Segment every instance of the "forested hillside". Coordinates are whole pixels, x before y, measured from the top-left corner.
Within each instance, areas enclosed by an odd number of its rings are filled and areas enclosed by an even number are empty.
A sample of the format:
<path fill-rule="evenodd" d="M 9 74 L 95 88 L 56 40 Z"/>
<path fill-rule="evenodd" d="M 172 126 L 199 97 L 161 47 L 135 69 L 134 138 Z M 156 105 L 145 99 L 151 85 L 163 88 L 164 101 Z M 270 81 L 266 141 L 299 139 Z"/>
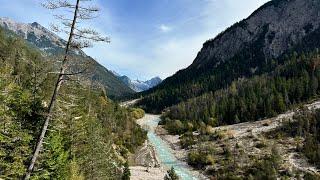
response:
<path fill-rule="evenodd" d="M 319 112 L 295 110 L 304 108 L 308 102 L 318 100 L 320 93 L 320 42 L 320 13 L 320 3 L 312 0 L 273 0 L 262 6 L 246 19 L 230 27 L 216 37 L 204 43 L 203 47 L 192 64 L 187 68 L 179 71 L 174 75 L 166 79 L 158 86 L 140 94 L 143 98 L 136 104 L 150 112 L 163 113 L 160 128 L 175 137 L 179 137 L 179 145 L 186 153 L 185 158 L 188 164 L 214 179 L 319 179 L 319 146 L 317 129 L 319 125 L 318 120 Z M 298 114 L 293 116 L 289 114 Z"/>
<path fill-rule="evenodd" d="M 128 152 L 132 152 L 145 141 L 146 133 L 135 124 L 132 112 L 117 105 L 107 97 L 105 89 L 89 80 L 85 81 L 81 77 L 81 82 L 76 79 L 65 82 L 63 87 L 60 91 L 49 128 L 42 147 L 41 152 L 30 179 L 121 179 Z M 0 105 L 0 178 L 7 179 L 22 179 L 25 175 L 46 116 L 49 101 L 56 78 L 57 67 L 48 58 L 41 55 L 40 51 L 29 46 L 24 40 L 14 36 L 9 36 L 0 29 Z"/>
<path fill-rule="evenodd" d="M 61 55 L 65 52 L 66 41 L 47 29 L 36 22 L 29 24 L 22 23 L 16 22 L 9 18 L 0 18 L 0 26 L 4 28 L 7 33 L 10 34 L 16 35 L 26 40 L 29 44 L 37 49 L 41 50 L 41 53 L 46 56 L 53 61 L 57 61 L 55 57 Z M 134 93 L 127 85 L 120 80 L 110 71 L 104 67 L 91 57 L 86 55 L 82 50 L 73 50 L 73 55 L 80 61 L 87 64 L 91 70 L 91 74 L 85 74 L 86 78 L 97 82 L 105 87 L 108 96 L 113 99 L 118 98 L 121 96 L 126 96 L 130 95 Z"/>
<path fill-rule="evenodd" d="M 318 39 L 320 38 L 319 17 L 320 4 L 312 0 L 273 0 L 257 10 L 248 18 L 240 22 L 235 24 L 220 34 L 215 38 L 204 43 L 203 47 L 192 64 L 187 68 L 164 80 L 162 84 L 153 89 L 142 93 L 143 97 L 139 105 L 149 111 L 158 112 L 166 108 L 191 98 L 199 96 L 205 93 L 214 92 L 220 89 L 227 88 L 232 82 L 242 78 L 249 78 L 271 72 L 279 65 L 283 64 L 290 55 L 295 51 L 299 56 L 302 52 L 307 53 L 320 46 Z"/>
<path fill-rule="evenodd" d="M 223 89 L 197 97 L 170 107 L 164 115 L 168 126 L 180 132 L 174 125 L 169 125 L 175 121 L 170 122 L 170 119 L 177 120 L 181 120 L 185 126 L 184 129 L 188 131 L 187 124 L 191 123 L 194 128 L 199 127 L 203 123 L 212 126 L 219 126 L 228 124 L 232 124 L 263 119 L 277 115 L 291 109 L 300 103 L 306 102 L 318 97 L 320 93 L 320 70 L 319 66 L 320 62 L 320 54 L 318 49 L 310 53 L 298 55 L 295 53 L 287 57 L 283 65 L 278 65 L 272 72 L 249 78 L 243 78 L 232 82 L 228 88 Z"/>

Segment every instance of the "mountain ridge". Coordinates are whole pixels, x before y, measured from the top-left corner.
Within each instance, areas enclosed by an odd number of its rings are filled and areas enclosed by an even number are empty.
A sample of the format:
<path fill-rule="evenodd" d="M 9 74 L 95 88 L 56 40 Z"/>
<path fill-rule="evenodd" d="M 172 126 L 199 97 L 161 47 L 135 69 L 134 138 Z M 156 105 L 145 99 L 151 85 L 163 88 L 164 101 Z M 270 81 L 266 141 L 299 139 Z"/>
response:
<path fill-rule="evenodd" d="M 216 58 L 222 60 L 231 58 L 247 43 L 249 43 L 256 39 L 260 32 L 258 30 L 267 25 L 269 29 L 265 36 L 270 39 L 266 42 L 266 46 L 263 50 L 267 59 L 276 58 L 284 52 L 283 50 L 290 48 L 306 34 L 306 32 L 311 30 L 315 27 L 319 27 L 319 20 L 318 22 L 319 15 L 316 13 L 319 9 L 320 4 L 313 0 L 274 0 L 265 4 L 252 13 L 249 17 L 235 24 L 221 33 L 215 38 L 204 43 L 203 48 L 198 56 L 192 64 L 192 66 L 200 66 L 199 62 L 203 66 L 210 60 Z M 204 57 L 203 53 L 210 55 Z M 307 30 L 309 25 L 312 29 Z M 308 18 L 307 23 L 305 18 Z M 304 10 L 308 9 L 308 11 Z"/>
<path fill-rule="evenodd" d="M 191 98 L 199 96 L 204 93 L 227 87 L 234 80 L 245 77 L 250 77 L 271 71 L 274 64 L 282 64 L 286 54 L 303 49 L 307 50 L 311 50 L 316 47 L 320 47 L 320 43 L 315 40 L 320 31 L 320 13 L 320 4 L 314 0 L 273 0 L 260 7 L 247 18 L 233 25 L 212 39 L 205 42 L 191 65 L 185 69 L 179 71 L 172 76 L 166 79 L 157 87 L 142 93 L 144 97 L 140 102 L 141 107 L 150 107 L 149 110 L 158 112 L 165 108 Z M 158 101 L 157 106 L 155 102 Z"/>
<path fill-rule="evenodd" d="M 125 76 L 118 75 L 120 74 L 114 74 L 119 77 L 118 78 L 122 81 L 133 90 L 136 92 L 140 92 L 145 91 L 152 88 L 156 86 L 162 82 L 162 80 L 161 78 L 157 76 L 149 80 L 143 81 L 136 79 L 138 80 L 133 80 L 129 78 L 130 77 L 123 75 Z"/>
<path fill-rule="evenodd" d="M 61 53 L 63 50 L 63 46 L 65 46 L 66 42 L 66 41 L 39 24 L 39 23 L 35 22 L 31 23 L 23 23 L 17 22 L 10 18 L 6 17 L 0 17 L 0 26 L 1 26 L 6 29 L 12 31 L 21 37 L 48 54 L 53 54 L 59 52 Z M 47 41 L 46 43 L 44 42 Z"/>
<path fill-rule="evenodd" d="M 16 34 L 27 41 L 33 46 L 39 49 L 47 55 L 52 56 L 58 55 L 64 53 L 64 48 L 66 41 L 36 22 L 26 24 L 18 22 L 6 17 L 0 17 L 0 26 Z M 109 70 L 103 66 L 91 57 L 85 54 L 83 51 L 79 50 L 80 51 L 73 51 L 73 53 L 83 60 L 92 62 L 92 69 L 96 69 L 95 70 L 91 79 L 101 84 L 106 87 L 107 93 L 110 97 L 115 98 L 122 96 L 126 96 L 135 93 L 128 86 L 121 81 Z"/>

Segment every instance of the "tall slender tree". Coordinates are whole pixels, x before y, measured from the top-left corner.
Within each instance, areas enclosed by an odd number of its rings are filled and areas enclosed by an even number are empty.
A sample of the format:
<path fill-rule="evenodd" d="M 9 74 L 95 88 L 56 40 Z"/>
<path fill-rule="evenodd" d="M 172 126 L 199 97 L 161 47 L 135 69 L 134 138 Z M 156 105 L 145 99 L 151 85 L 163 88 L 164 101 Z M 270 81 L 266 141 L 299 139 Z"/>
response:
<path fill-rule="evenodd" d="M 98 16 L 99 8 L 86 4 L 92 0 L 72 0 L 75 2 L 73 3 L 69 0 L 48 0 L 42 5 L 46 8 L 52 10 L 65 10 L 65 12 L 71 12 L 70 17 L 68 15 L 64 15 L 58 14 L 54 16 L 61 21 L 61 26 L 52 25 L 52 29 L 56 32 L 66 33 L 68 35 L 68 39 L 66 44 L 62 62 L 53 91 L 51 99 L 49 104 L 45 121 L 42 127 L 42 130 L 35 149 L 29 166 L 27 172 L 25 176 L 25 180 L 29 179 L 33 170 L 43 144 L 49 124 L 53 116 L 55 104 L 60 90 L 63 83 L 65 81 L 70 77 L 85 72 L 82 70 L 77 72 L 73 72 L 71 66 L 77 65 L 70 62 L 70 57 L 71 55 L 81 51 L 82 48 L 87 48 L 92 46 L 92 42 L 109 42 L 109 39 L 101 36 L 98 32 L 92 29 L 88 28 L 80 28 L 79 23 L 83 21 L 92 19 Z"/>

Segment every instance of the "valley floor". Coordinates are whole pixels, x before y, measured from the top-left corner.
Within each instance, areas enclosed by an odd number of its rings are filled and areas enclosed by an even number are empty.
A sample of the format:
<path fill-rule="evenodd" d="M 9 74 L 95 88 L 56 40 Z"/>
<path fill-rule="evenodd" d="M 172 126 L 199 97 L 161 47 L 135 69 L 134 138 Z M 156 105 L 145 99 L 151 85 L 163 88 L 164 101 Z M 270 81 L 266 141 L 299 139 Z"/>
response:
<path fill-rule="evenodd" d="M 296 111 L 290 111 L 276 117 L 259 121 L 243 123 L 232 125 L 216 127 L 214 131 L 218 131 L 225 134 L 224 138 L 218 141 L 210 141 L 211 145 L 215 146 L 218 153 L 227 143 L 231 148 L 231 149 L 238 145 L 242 147 L 246 156 L 262 156 L 271 152 L 269 147 L 276 144 L 279 148 L 280 154 L 283 158 L 283 169 L 290 170 L 298 170 L 304 172 L 309 172 L 319 174 L 320 170 L 307 162 L 306 158 L 300 155 L 294 150 L 296 146 L 297 140 L 292 138 L 285 138 L 277 140 L 267 138 L 266 134 L 280 126 L 284 120 L 291 119 L 295 112 Z M 153 143 L 146 143 L 145 146 L 140 149 L 140 154 L 135 156 L 137 166 L 130 167 L 131 171 L 131 177 L 133 180 L 148 179 L 153 180 L 162 179 L 165 175 L 166 171 L 169 167 L 160 160 L 159 156 L 159 152 L 156 151 Z M 153 121 L 151 122 L 154 126 L 150 128 L 150 120 L 159 119 L 159 116 L 147 114 L 145 117 L 137 121 L 141 126 L 154 132 L 154 134 L 162 139 L 166 146 L 173 155 L 177 162 L 195 178 L 192 179 L 208 179 L 204 176 L 202 171 L 196 171 L 189 167 L 186 162 L 188 151 L 180 148 L 180 143 L 179 136 L 168 135 L 167 131 L 161 126 L 157 125 L 159 120 Z M 145 164 L 142 159 L 146 158 L 148 153 L 151 158 L 151 167 L 148 173 Z M 316 101 L 316 102 L 306 105 L 307 108 L 312 109 L 320 109 L 320 101 Z M 216 163 L 216 168 L 219 168 L 219 158 L 223 159 L 224 157 L 217 155 Z M 265 144 L 265 148 L 259 148 L 257 144 Z M 241 161 L 245 162 L 245 157 L 240 158 L 236 161 Z M 182 178 L 186 180 L 191 178 Z"/>

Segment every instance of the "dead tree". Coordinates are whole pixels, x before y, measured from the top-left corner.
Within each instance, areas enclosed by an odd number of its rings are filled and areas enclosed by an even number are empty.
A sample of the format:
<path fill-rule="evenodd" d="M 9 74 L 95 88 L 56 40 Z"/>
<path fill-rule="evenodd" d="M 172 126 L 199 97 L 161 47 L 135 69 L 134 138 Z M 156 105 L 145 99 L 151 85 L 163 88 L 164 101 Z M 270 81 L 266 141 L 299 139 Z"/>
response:
<path fill-rule="evenodd" d="M 83 73 L 83 71 L 73 72 L 69 69 L 70 65 L 69 59 L 72 54 L 81 51 L 81 49 L 91 47 L 91 42 L 109 42 L 109 39 L 104 37 L 100 36 L 100 34 L 94 30 L 89 28 L 82 28 L 78 26 L 79 22 L 97 17 L 99 10 L 97 7 L 95 7 L 85 4 L 92 0 L 73 0 L 75 3 L 69 2 L 72 0 L 48 0 L 42 4 L 45 8 L 52 10 L 62 9 L 66 12 L 71 12 L 70 17 L 67 15 L 55 15 L 56 18 L 61 21 L 61 28 L 53 24 L 52 29 L 56 32 L 66 33 L 68 35 L 68 39 L 66 43 L 62 62 L 54 88 L 51 99 L 49 104 L 45 121 L 33 155 L 31 161 L 24 179 L 27 180 L 29 179 L 33 170 L 41 149 L 43 144 L 44 140 L 50 121 L 52 118 L 55 105 L 60 89 L 64 82 L 68 77 Z"/>

